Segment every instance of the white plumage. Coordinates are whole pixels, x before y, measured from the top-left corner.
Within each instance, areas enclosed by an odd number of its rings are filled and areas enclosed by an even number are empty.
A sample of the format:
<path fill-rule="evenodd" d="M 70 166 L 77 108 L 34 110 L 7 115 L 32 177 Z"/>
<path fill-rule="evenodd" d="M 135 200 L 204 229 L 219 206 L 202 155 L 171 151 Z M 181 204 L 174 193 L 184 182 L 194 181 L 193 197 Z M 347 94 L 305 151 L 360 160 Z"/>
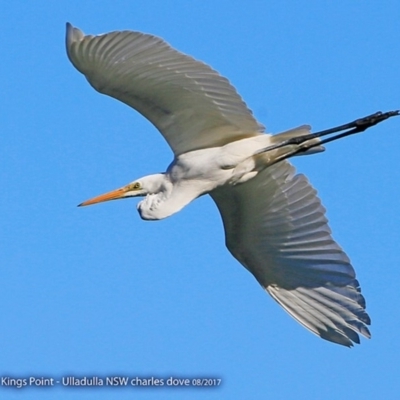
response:
<path fill-rule="evenodd" d="M 86 36 L 79 30 L 67 24 L 67 49 L 70 60 L 96 90 L 122 101 L 137 110 L 155 125 L 172 148 L 175 158 L 165 173 L 152 175 L 137 180 L 121 188 L 83 203 L 87 205 L 102 201 L 137 196 L 147 196 L 137 207 L 143 219 L 160 219 L 170 216 L 201 195 L 210 194 L 220 211 L 224 224 L 227 246 L 233 256 L 251 272 L 266 291 L 293 317 L 311 331 L 325 339 L 347 346 L 359 341 L 358 333 L 370 338 L 367 326 L 371 322 L 365 311 L 365 303 L 349 259 L 332 237 L 325 216 L 325 210 L 312 187 L 303 175 L 297 175 L 288 160 L 277 161 L 299 153 L 309 153 L 322 150 L 319 137 L 310 137 L 298 143 L 288 142 L 293 138 L 302 138 L 309 134 L 310 127 L 304 126 L 273 136 L 266 134 L 231 84 L 208 66 L 173 49 L 161 39 L 150 35 L 127 31 L 110 33 L 98 36 Z"/>

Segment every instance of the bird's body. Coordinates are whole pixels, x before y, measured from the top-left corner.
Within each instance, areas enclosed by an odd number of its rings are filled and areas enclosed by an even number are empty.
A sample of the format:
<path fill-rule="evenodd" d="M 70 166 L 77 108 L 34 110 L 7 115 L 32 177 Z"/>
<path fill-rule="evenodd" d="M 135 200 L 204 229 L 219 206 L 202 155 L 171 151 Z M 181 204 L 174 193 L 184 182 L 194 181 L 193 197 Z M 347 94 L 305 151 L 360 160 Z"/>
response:
<path fill-rule="evenodd" d="M 139 179 L 121 188 L 82 203 L 87 205 L 109 200 L 138 196 L 145 196 L 138 206 L 139 215 L 146 220 L 158 220 L 172 215 L 201 195 L 210 194 L 220 211 L 225 229 L 227 247 L 237 260 L 242 263 L 281 306 L 303 325 L 322 338 L 348 346 L 359 341 L 358 333 L 370 338 L 367 326 L 371 322 L 365 310 L 365 303 L 349 259 L 331 236 L 324 210 L 315 191 L 303 175 L 298 175 L 286 158 L 298 154 L 307 154 L 324 150 L 321 144 L 334 139 L 321 140 L 320 136 L 350 128 L 354 128 L 338 137 L 361 131 L 399 112 L 374 115 L 337 129 L 311 135 L 307 125 L 276 135 L 264 134 L 262 125 L 257 122 L 243 101 L 229 82 L 208 66 L 173 49 L 161 39 L 137 32 L 123 31 L 97 36 L 84 36 L 82 32 L 67 24 L 67 52 L 71 61 L 97 91 L 121 100 L 141 113 L 157 127 L 174 151 L 174 158 L 165 173 L 150 175 Z"/>
<path fill-rule="evenodd" d="M 165 173 L 150 176 L 150 180 L 154 181 L 154 176 L 162 186 L 153 189 L 142 202 L 138 203 L 138 209 L 142 218 L 148 220 L 158 220 L 169 216 L 179 211 L 186 205 L 201 195 L 209 193 L 222 186 L 242 183 L 254 177 L 258 172 L 256 168 L 256 159 L 263 156 L 254 156 L 255 152 L 269 145 L 269 136 L 262 135 L 252 138 L 242 139 L 222 146 L 206 149 L 195 150 L 176 156 Z M 242 149 L 241 153 L 236 150 Z"/>

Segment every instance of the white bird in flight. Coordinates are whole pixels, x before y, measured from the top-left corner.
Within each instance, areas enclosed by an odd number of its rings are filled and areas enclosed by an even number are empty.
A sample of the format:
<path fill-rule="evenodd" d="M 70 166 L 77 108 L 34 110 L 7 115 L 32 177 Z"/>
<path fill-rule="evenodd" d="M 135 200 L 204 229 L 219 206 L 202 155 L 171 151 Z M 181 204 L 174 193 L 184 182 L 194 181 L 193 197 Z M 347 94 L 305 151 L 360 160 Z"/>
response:
<path fill-rule="evenodd" d="M 359 343 L 359 334 L 369 338 L 370 319 L 365 310 L 365 301 L 349 259 L 339 245 L 332 239 L 324 209 L 315 191 L 304 175 L 296 174 L 294 168 L 286 159 L 292 156 L 323 151 L 322 144 L 366 129 L 394 115 L 399 115 L 399 111 L 384 113 L 380 112 L 339 127 L 311 134 L 310 127 L 306 125 L 275 135 L 266 134 L 229 81 L 207 65 L 177 51 L 160 38 L 147 34 L 129 31 L 113 32 L 97 36 L 84 35 L 82 31 L 67 24 L 66 46 L 69 59 L 97 91 L 113 97 L 131 106 L 155 125 L 173 150 L 174 159 L 165 172 L 140 178 L 125 186 L 82 203 L 81 206 L 112 200 L 140 196 L 145 198 L 137 205 L 140 216 L 146 220 L 159 220 L 173 215 L 199 196 L 210 194 L 222 216 L 228 249 L 239 262 L 252 273 L 264 289 L 298 322 L 321 338 L 347 346 Z M 320 138 L 336 132 L 343 132 L 327 139 Z"/>

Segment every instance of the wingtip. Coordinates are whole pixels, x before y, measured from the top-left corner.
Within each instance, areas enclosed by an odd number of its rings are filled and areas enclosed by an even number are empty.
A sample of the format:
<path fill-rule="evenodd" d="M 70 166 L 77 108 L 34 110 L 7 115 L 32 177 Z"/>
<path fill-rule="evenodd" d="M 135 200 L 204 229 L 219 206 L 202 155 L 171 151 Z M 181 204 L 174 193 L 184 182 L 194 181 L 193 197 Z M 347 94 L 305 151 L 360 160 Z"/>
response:
<path fill-rule="evenodd" d="M 66 39 L 67 47 L 69 47 L 71 43 L 80 40 L 84 37 L 84 33 L 79 29 L 74 27 L 71 23 L 67 22 L 66 25 Z"/>
<path fill-rule="evenodd" d="M 83 39 L 85 35 L 84 34 L 80 29 L 76 28 L 71 24 L 68 21 L 66 24 L 66 47 L 67 55 L 70 61 L 75 65 L 74 61 L 76 57 L 74 56 L 73 45 L 75 42 L 79 42 Z"/>

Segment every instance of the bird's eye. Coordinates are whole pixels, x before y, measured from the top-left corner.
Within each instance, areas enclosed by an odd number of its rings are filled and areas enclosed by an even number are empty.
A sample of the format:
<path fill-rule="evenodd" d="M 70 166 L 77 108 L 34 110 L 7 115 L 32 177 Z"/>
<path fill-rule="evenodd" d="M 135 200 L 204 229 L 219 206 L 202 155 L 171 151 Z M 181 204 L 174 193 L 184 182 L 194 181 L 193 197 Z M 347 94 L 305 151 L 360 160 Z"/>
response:
<path fill-rule="evenodd" d="M 134 184 L 133 182 L 132 189 L 140 189 L 141 186 L 139 182 L 135 182 Z"/>

